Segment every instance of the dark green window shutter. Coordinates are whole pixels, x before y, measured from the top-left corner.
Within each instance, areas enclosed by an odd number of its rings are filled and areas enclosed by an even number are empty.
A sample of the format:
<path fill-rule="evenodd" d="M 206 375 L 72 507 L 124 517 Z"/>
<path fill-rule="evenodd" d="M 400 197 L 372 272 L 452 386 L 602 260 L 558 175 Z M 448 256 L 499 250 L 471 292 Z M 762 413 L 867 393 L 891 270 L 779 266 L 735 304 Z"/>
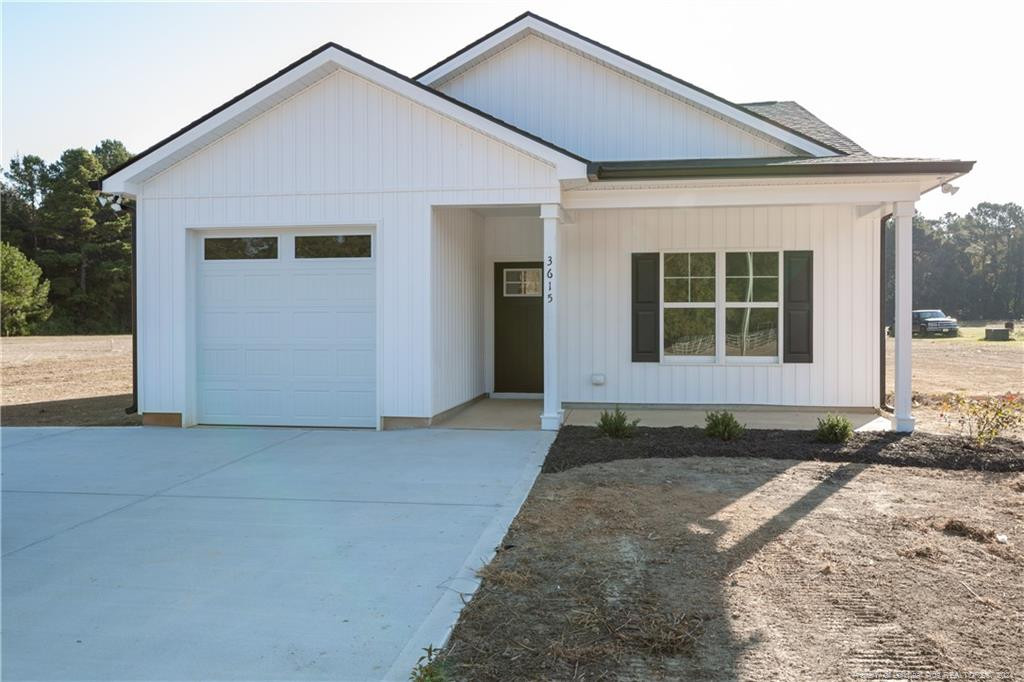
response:
<path fill-rule="evenodd" d="M 660 361 L 659 346 L 659 301 L 660 259 L 658 253 L 633 253 L 632 258 L 632 362 L 656 362 Z"/>
<path fill-rule="evenodd" d="M 787 363 L 812 363 L 813 341 L 813 251 L 785 251 L 784 256 L 784 322 L 783 361 Z"/>

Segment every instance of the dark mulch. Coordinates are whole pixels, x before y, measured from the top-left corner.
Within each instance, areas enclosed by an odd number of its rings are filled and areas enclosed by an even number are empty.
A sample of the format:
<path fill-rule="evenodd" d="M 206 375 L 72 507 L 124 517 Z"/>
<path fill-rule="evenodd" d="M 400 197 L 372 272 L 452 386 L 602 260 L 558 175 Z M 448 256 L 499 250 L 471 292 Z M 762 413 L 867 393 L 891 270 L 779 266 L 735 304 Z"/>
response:
<path fill-rule="evenodd" d="M 700 428 L 674 427 L 661 428 L 639 427 L 632 438 L 615 439 L 604 436 L 595 427 L 567 426 L 561 429 L 547 456 L 542 471 L 548 473 L 562 471 L 583 465 L 625 459 L 651 458 L 712 457 L 747 457 L 865 463 L 938 468 L 942 469 L 1011 472 L 1024 471 L 1024 441 L 998 437 L 982 447 L 965 438 L 919 432 L 908 434 L 889 432 L 872 432 L 856 433 L 844 444 L 828 444 L 815 441 L 815 431 L 748 429 L 740 439 L 727 442 L 707 437 Z"/>

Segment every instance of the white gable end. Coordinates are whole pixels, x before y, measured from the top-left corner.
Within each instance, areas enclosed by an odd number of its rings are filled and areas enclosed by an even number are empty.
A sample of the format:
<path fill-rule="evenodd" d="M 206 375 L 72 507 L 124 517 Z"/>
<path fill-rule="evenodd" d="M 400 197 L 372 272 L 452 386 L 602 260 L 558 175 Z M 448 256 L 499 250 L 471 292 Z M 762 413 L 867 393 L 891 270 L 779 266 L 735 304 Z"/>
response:
<path fill-rule="evenodd" d="M 345 70 L 341 68 L 242 125 L 145 182 L 145 196 L 225 196 L 324 195 L 387 191 L 497 189 L 510 191 L 557 187 L 556 171 L 553 165 Z"/>
<path fill-rule="evenodd" d="M 591 160 L 622 160 L 793 156 L 793 152 L 777 140 L 750 130 L 592 58 L 530 31 L 502 50 L 433 86 L 441 91 L 531 133 Z"/>

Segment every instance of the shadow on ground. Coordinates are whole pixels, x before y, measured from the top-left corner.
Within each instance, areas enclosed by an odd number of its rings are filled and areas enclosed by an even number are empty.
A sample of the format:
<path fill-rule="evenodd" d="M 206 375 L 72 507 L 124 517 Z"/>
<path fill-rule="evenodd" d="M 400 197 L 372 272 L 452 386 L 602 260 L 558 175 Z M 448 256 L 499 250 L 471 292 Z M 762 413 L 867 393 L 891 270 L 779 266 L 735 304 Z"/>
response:
<path fill-rule="evenodd" d="M 752 505 L 761 512 L 737 518 L 736 502 L 758 496 L 789 477 L 795 461 L 689 458 L 682 469 L 666 459 L 607 462 L 560 473 L 542 475 L 492 563 L 480 572 L 485 582 L 464 611 L 449 643 L 446 666 L 456 679 L 493 680 L 532 679 L 702 679 L 720 681 L 742 679 L 758 666 L 764 649 L 756 634 L 752 639 L 735 630 L 737 614 L 728 594 L 741 566 L 832 497 L 866 468 L 861 464 L 828 465 L 817 484 L 773 496 L 772 502 Z"/>
<path fill-rule="evenodd" d="M 125 414 L 125 408 L 133 403 L 131 393 L 83 398 L 7 405 L 0 408 L 0 423 L 4 426 L 124 426 L 141 424 L 141 417 L 137 414 Z"/>

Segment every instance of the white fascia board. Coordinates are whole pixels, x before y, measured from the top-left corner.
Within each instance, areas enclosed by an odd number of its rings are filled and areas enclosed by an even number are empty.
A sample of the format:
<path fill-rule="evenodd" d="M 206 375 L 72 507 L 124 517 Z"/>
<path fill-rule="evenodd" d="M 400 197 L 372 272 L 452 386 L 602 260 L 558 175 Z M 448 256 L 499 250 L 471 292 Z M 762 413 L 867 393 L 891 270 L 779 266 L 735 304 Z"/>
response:
<path fill-rule="evenodd" d="M 640 183 L 630 188 L 619 182 L 615 188 L 563 191 L 562 205 L 566 210 L 628 208 L 717 207 L 828 204 L 878 204 L 899 201 L 915 201 L 920 197 L 921 185 L 916 179 L 903 177 L 881 182 L 876 178 L 866 178 L 861 182 L 847 182 L 836 184 L 797 182 L 784 182 L 776 184 L 755 184 L 729 185 L 719 180 L 704 183 L 692 182 L 677 186 L 653 185 Z"/>
<path fill-rule="evenodd" d="M 103 192 L 119 193 L 134 192 L 148 177 L 146 171 L 183 148 L 200 141 L 212 131 L 242 115 L 261 102 L 330 64 L 354 74 L 513 147 L 554 166 L 559 180 L 586 178 L 586 163 L 554 149 L 455 103 L 436 93 L 431 92 L 336 48 L 330 48 L 306 61 L 223 110 L 116 173 L 103 181 Z M 203 146 L 213 142 L 218 136 L 205 142 Z"/>
<path fill-rule="evenodd" d="M 556 28 L 533 17 L 529 16 L 499 32 L 445 63 L 422 75 L 418 80 L 424 84 L 435 86 L 451 75 L 478 59 L 499 51 L 508 44 L 518 39 L 523 32 L 532 31 L 571 48 L 632 76 L 669 92 L 700 107 L 773 138 L 787 145 L 817 157 L 836 156 L 837 152 L 791 132 L 698 90 L 690 87 L 581 38 Z"/>

